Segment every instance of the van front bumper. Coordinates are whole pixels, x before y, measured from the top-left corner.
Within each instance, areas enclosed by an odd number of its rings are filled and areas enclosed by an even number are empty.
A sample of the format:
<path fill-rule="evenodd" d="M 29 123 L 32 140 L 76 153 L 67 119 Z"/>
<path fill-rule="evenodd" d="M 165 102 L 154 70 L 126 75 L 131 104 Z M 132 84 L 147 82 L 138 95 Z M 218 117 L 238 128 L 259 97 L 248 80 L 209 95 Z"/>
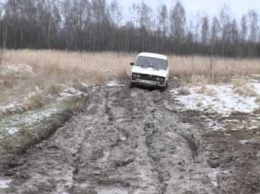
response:
<path fill-rule="evenodd" d="M 163 85 L 161 82 L 148 80 L 136 79 L 135 80 L 131 80 L 131 83 L 135 85 L 149 86 L 158 87 L 166 87 L 166 81 L 164 81 Z"/>

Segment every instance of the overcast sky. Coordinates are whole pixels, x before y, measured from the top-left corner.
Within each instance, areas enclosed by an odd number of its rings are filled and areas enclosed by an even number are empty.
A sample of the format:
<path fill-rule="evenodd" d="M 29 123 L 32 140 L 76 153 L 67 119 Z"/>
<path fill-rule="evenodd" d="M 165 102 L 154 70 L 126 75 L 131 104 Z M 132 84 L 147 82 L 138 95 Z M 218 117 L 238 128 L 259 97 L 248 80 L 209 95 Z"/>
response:
<path fill-rule="evenodd" d="M 187 20 L 191 20 L 192 18 L 196 18 L 197 15 L 207 15 L 211 17 L 218 15 L 222 7 L 223 9 L 224 3 L 229 8 L 229 12 L 232 17 L 237 19 L 239 21 L 242 15 L 243 14 L 248 12 L 248 10 L 254 9 L 259 15 L 260 11 L 260 0 L 180 0 L 184 7 L 185 8 Z M 173 6 L 176 2 L 176 0 L 143 0 L 146 4 L 150 5 L 153 9 L 153 10 L 157 10 L 158 7 L 163 4 L 167 4 L 168 10 L 172 9 Z M 124 9 L 125 14 L 127 14 L 128 10 L 128 8 L 134 3 L 139 4 L 143 1 L 141 0 L 118 0 L 118 1 Z M 108 0 L 109 3 L 110 0 Z"/>

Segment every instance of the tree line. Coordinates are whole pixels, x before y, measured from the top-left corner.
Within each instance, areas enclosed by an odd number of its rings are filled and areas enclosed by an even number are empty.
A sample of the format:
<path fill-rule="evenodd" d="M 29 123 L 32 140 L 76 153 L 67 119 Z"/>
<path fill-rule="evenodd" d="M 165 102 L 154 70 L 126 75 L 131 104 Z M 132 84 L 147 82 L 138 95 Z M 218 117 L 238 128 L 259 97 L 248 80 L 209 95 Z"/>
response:
<path fill-rule="evenodd" d="M 241 16 L 241 20 L 239 21 L 231 16 L 228 9 L 225 5 L 217 16 L 209 18 L 206 14 L 191 21 L 187 21 L 186 16 L 185 9 L 179 0 L 170 9 L 165 5 L 161 5 L 158 9 L 154 10 L 146 3 L 134 4 L 129 8 L 129 12 L 126 15 L 117 0 L 109 1 L 101 0 L 7 0 L 1 5 L 0 26 L 0 39 L 2 47 L 9 49 L 54 49 L 84 51 L 116 51 L 133 52 L 146 51 L 164 53 L 172 53 L 184 55 L 194 55 L 192 54 L 229 57 L 260 57 L 260 35 L 258 19 L 258 15 L 255 10 L 250 10 Z"/>

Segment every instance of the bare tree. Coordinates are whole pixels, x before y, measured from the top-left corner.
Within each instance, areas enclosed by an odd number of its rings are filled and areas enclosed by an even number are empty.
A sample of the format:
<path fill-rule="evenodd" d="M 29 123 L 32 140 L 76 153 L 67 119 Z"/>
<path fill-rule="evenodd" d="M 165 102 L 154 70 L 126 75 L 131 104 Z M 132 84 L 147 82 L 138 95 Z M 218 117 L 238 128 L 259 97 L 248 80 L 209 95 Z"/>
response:
<path fill-rule="evenodd" d="M 113 0 L 109 6 L 110 24 L 111 22 L 112 27 L 111 31 L 110 46 L 110 50 L 116 50 L 116 48 L 120 48 L 120 50 L 123 50 L 122 46 L 121 48 L 122 43 L 120 43 L 124 40 L 118 38 L 117 30 L 119 27 L 121 23 L 122 19 L 122 8 L 119 4 L 117 0 Z"/>
<path fill-rule="evenodd" d="M 138 17 L 139 25 L 140 34 L 142 45 L 142 50 L 147 50 L 151 49 L 151 47 L 149 39 L 149 32 L 151 31 L 152 27 L 152 17 L 151 12 L 152 14 L 152 9 L 146 4 L 142 1 L 141 5 L 136 6 L 138 14 L 139 18 Z"/>
<path fill-rule="evenodd" d="M 113 0 L 109 6 L 109 10 L 111 19 L 111 23 L 113 23 L 116 27 L 120 25 L 122 20 L 122 8 L 118 2 L 117 0 Z"/>
<path fill-rule="evenodd" d="M 168 33 L 168 11 L 166 5 L 162 5 L 158 10 L 157 20 L 157 24 L 156 41 L 156 52 L 161 51 L 162 51 L 163 48 L 165 48 L 165 44 L 166 40 L 165 40 Z"/>
<path fill-rule="evenodd" d="M 217 44 L 216 43 L 219 38 L 219 34 L 221 30 L 221 27 L 219 21 L 217 17 L 214 17 L 212 21 L 211 30 L 211 45 Z"/>
<path fill-rule="evenodd" d="M 250 22 L 249 23 L 250 27 L 249 30 L 249 48 L 248 52 L 250 57 L 256 57 L 257 55 L 257 50 L 256 45 L 257 41 L 258 27 L 258 17 L 257 13 L 253 10 L 252 10 L 248 12 L 248 17 Z"/>
<path fill-rule="evenodd" d="M 142 1 L 141 5 L 139 7 L 138 5 L 139 21 L 140 28 L 145 28 L 147 30 L 151 30 L 151 17 L 152 9 L 146 4 Z"/>
<path fill-rule="evenodd" d="M 245 15 L 243 15 L 241 19 L 241 30 L 240 34 L 241 40 L 244 44 L 247 39 L 248 31 L 247 16 Z"/>
<path fill-rule="evenodd" d="M 248 17 L 250 21 L 249 39 L 251 42 L 255 42 L 256 41 L 259 28 L 258 25 L 258 17 L 257 13 L 253 10 L 252 10 L 248 12 Z"/>
<path fill-rule="evenodd" d="M 235 47 L 238 43 L 239 39 L 238 28 L 236 20 L 234 19 L 231 24 L 231 38 L 230 36 L 231 40 L 231 42 Z"/>
<path fill-rule="evenodd" d="M 183 6 L 180 2 L 181 1 L 177 1 L 177 2 L 174 7 L 172 11 L 171 10 L 170 19 L 171 34 L 175 43 L 178 45 L 177 50 L 178 48 L 178 52 L 180 52 L 180 47 L 182 42 L 183 42 L 185 35 L 185 29 L 186 21 L 185 10 Z"/>
<path fill-rule="evenodd" d="M 206 46 L 208 45 L 209 35 L 209 21 L 208 16 L 204 16 L 202 19 L 201 32 L 201 40 L 202 46 Z"/>
<path fill-rule="evenodd" d="M 166 5 L 162 5 L 160 9 L 159 8 L 158 20 L 159 22 L 158 27 L 162 33 L 163 34 L 163 38 L 164 36 L 165 38 L 168 33 L 168 12 L 167 7 Z"/>
<path fill-rule="evenodd" d="M 221 30 L 222 52 L 222 56 L 226 56 L 227 54 L 226 50 L 228 46 L 230 39 L 229 40 L 230 30 L 230 16 L 228 12 L 229 11 L 227 6 L 225 5 L 224 5 L 220 13 L 220 20 Z"/>

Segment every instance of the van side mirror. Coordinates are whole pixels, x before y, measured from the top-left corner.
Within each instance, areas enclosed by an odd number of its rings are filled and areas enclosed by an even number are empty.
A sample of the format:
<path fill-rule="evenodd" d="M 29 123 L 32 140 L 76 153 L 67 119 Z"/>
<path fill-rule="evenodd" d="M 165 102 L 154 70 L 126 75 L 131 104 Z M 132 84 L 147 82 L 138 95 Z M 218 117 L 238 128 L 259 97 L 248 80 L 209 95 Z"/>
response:
<path fill-rule="evenodd" d="M 133 66 L 134 66 L 134 62 L 130 62 L 130 65 Z"/>

